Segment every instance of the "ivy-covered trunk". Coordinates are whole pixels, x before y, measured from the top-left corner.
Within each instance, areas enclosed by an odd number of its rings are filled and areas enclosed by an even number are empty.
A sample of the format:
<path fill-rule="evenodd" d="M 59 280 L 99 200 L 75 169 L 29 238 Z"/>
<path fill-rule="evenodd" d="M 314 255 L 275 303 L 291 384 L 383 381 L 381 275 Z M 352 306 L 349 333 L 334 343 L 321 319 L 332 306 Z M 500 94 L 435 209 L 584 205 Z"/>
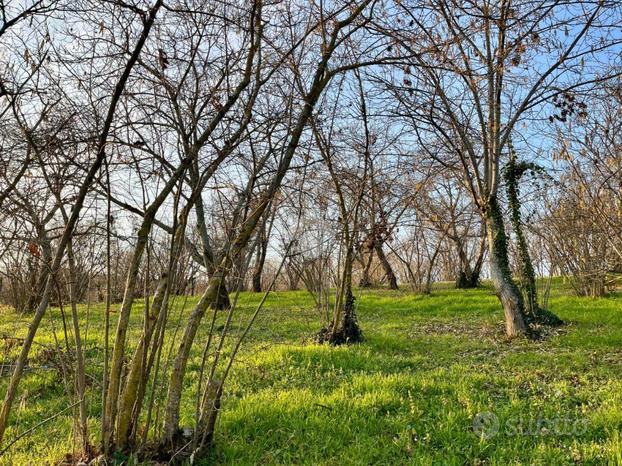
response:
<path fill-rule="evenodd" d="M 526 239 L 523 232 L 520 209 L 519 188 L 518 183 L 523 174 L 529 170 L 542 170 L 535 164 L 523 162 L 517 163 L 515 152 L 511 148 L 509 162 L 504 171 L 513 231 L 516 237 L 518 251 L 520 286 L 523 293 L 525 304 L 525 316 L 528 324 L 551 325 L 560 325 L 564 322 L 551 312 L 540 307 L 538 300 L 536 278 L 535 271 L 530 256 Z"/>
<path fill-rule="evenodd" d="M 523 313 L 524 304 L 521 294 L 512 277 L 508 255 L 508 245 L 501 210 L 496 199 L 492 197 L 484 213 L 487 229 L 487 236 L 490 254 L 489 259 L 491 274 L 497 296 L 501 302 L 504 310 L 507 336 L 513 337 L 528 333 Z"/>

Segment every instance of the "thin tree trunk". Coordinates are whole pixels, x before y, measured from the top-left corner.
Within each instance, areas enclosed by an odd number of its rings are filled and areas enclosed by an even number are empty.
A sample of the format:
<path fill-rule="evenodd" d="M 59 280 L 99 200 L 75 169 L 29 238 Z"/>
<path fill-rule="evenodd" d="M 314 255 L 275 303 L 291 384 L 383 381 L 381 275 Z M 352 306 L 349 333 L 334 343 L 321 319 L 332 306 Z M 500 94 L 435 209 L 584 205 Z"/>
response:
<path fill-rule="evenodd" d="M 200 323 L 204 315 L 210 304 L 215 301 L 224 280 L 223 273 L 216 271 L 210 278 L 207 288 L 189 316 L 187 324 L 173 367 L 170 378 L 164 417 L 164 421 L 163 444 L 172 443 L 179 429 L 179 410 L 180 406 L 184 375 L 190 352 L 191 347 L 194 341 Z"/>
<path fill-rule="evenodd" d="M 75 344 L 76 360 L 75 386 L 79 409 L 78 432 L 78 439 L 82 452 L 88 452 L 89 446 L 87 416 L 87 410 L 85 396 L 86 377 L 85 370 L 85 362 L 80 331 L 79 319 L 77 309 L 76 283 L 77 279 L 77 275 L 73 253 L 71 241 L 67 246 L 70 276 L 69 291 Z"/>
<path fill-rule="evenodd" d="M 41 301 L 33 317 L 19 356 L 16 362 L 14 371 L 8 386 L 0 414 L 0 442 L 1 444 L 7 426 L 8 418 L 26 362 L 38 328 L 48 305 L 53 283 L 51 278 L 60 267 L 65 250 L 77 223 L 86 197 L 100 168 L 104 161 L 106 155 L 105 148 L 117 105 L 133 67 L 137 61 L 155 20 L 156 15 L 164 0 L 157 0 L 144 22 L 143 30 L 133 50 L 115 87 L 101 133 L 98 140 L 95 160 L 84 179 L 77 194 L 71 214 L 59 243 Z"/>
<path fill-rule="evenodd" d="M 146 322 L 144 331 L 140 338 L 129 367 L 128 373 L 126 377 L 125 386 L 120 398 L 120 408 L 117 428 L 115 445 L 117 449 L 122 450 L 128 446 L 128 440 L 130 435 L 137 420 L 135 416 L 141 411 L 134 408 L 137 399 L 139 394 L 140 378 L 145 376 L 144 365 L 146 352 L 149 345 L 158 319 L 160 315 L 164 310 L 165 295 L 167 291 L 168 283 L 168 276 L 164 274 L 154 295 L 152 306 Z"/>
<path fill-rule="evenodd" d="M 254 292 L 262 292 L 262 274 L 267 254 L 268 244 L 268 240 L 267 236 L 263 230 L 257 254 L 257 259 L 253 273 L 252 280 L 252 288 Z"/>
<path fill-rule="evenodd" d="M 225 247 L 226 254 L 220 260 L 209 280 L 208 287 L 189 318 L 171 374 L 165 410 L 164 429 L 162 443 L 171 445 L 179 429 L 179 410 L 181 399 L 184 375 L 191 347 L 194 341 L 198 327 L 210 302 L 213 302 L 217 295 L 222 289 L 228 273 L 232 266 L 232 260 L 245 248 L 265 211 L 280 187 L 298 147 L 302 134 L 321 94 L 334 75 L 328 73 L 328 62 L 338 44 L 338 32 L 352 22 L 370 2 L 366 0 L 352 12 L 346 20 L 339 22 L 332 34 L 316 70 L 309 91 L 306 95 L 304 105 L 291 132 L 290 138 L 275 174 L 260 201 L 241 227 L 236 237 L 231 240 L 230 247 Z"/>
<path fill-rule="evenodd" d="M 43 293 L 45 289 L 46 283 L 53 260 L 52 246 L 46 230 L 45 226 L 40 226 L 39 236 L 38 234 L 41 245 L 41 249 L 43 253 L 43 258 L 37 261 L 38 266 L 30 281 L 31 285 L 30 295 L 26 305 L 23 311 L 29 313 L 35 311 L 42 298 Z"/>
<path fill-rule="evenodd" d="M 183 174 L 190 160 L 184 159 L 153 202 L 146 210 L 142 223 L 138 231 L 136 244 L 128 272 L 123 301 L 119 313 L 117 328 L 113 350 L 108 383 L 106 418 L 102 420 L 102 429 L 105 434 L 105 450 L 107 450 L 114 434 L 113 426 L 115 425 L 120 393 L 122 369 L 125 352 L 127 330 L 129 323 L 130 314 L 134 301 L 134 297 L 140 264 L 157 211 L 173 189 Z"/>

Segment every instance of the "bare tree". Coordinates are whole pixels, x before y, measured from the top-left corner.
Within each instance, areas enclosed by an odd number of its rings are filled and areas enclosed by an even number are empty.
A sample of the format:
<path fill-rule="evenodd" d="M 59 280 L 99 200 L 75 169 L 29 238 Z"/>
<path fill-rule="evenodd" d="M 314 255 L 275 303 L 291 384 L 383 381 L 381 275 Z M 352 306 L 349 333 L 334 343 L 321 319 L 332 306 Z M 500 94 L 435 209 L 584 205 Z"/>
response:
<path fill-rule="evenodd" d="M 391 35 L 404 58 L 401 70 L 392 69 L 384 80 L 389 91 L 399 102 L 396 112 L 410 123 L 413 132 L 424 147 L 431 136 L 443 138 L 448 148 L 443 158 L 433 152 L 428 155 L 462 170 L 464 181 L 486 224 L 490 269 L 497 294 L 504 308 L 507 334 L 512 337 L 528 332 L 523 313 L 524 307 L 522 297 L 512 277 L 508 254 L 508 244 L 499 196 L 500 172 L 507 154 L 508 143 L 520 123 L 525 121 L 551 98 L 567 89 L 576 89 L 603 77 L 586 72 L 579 78 L 571 77 L 567 70 L 584 68 L 586 60 L 594 59 L 603 49 L 620 42 L 611 32 L 618 5 L 575 2 L 570 7 L 565 4 L 504 1 L 466 4 L 451 0 L 439 2 L 399 1 L 379 28 Z"/>

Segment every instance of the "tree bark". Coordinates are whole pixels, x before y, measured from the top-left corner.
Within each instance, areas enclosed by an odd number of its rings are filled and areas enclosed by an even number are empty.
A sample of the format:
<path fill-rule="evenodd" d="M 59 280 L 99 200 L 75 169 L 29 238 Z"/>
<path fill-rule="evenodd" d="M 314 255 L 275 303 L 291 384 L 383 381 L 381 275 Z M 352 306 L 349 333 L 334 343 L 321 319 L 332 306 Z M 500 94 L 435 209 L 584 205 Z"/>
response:
<path fill-rule="evenodd" d="M 123 301 L 120 308 L 107 386 L 108 390 L 106 396 L 107 403 L 106 408 L 106 415 L 102 420 L 102 430 L 104 434 L 104 448 L 107 452 L 113 438 L 115 422 L 118 412 L 122 373 L 127 337 L 127 333 L 131 312 L 135 298 L 135 291 L 141 262 L 157 212 L 175 186 L 179 179 L 185 172 L 191 159 L 184 159 L 167 182 L 158 195 L 145 211 L 143 220 L 137 234 L 137 241 L 133 253 L 129 269 L 128 269 Z"/>
<path fill-rule="evenodd" d="M 75 346 L 76 358 L 75 388 L 79 406 L 79 417 L 77 420 L 77 438 L 82 452 L 86 453 L 89 449 L 87 410 L 85 395 L 86 377 L 85 360 L 80 330 L 79 318 L 77 308 L 77 298 L 76 294 L 77 273 L 71 240 L 67 247 L 69 267 L 70 271 L 69 276 L 69 290 L 72 320 Z"/>
<path fill-rule="evenodd" d="M 506 332 L 509 337 L 514 337 L 526 334 L 527 330 L 523 313 L 523 301 L 522 296 L 512 277 L 509 263 L 507 238 L 501 211 L 496 199 L 492 198 L 484 212 L 487 229 L 487 235 L 490 253 L 489 264 L 490 262 L 491 275 L 497 295 L 502 304 L 505 316 Z"/>
<path fill-rule="evenodd" d="M 459 270 L 456 279 L 456 288 L 461 289 L 469 289 L 478 287 L 480 282 L 481 268 L 482 270 L 484 256 L 486 252 L 486 244 L 487 240 L 486 233 L 486 229 L 482 228 L 478 250 L 477 257 L 473 266 L 472 266 L 467 255 L 463 239 L 456 236 L 452 238 L 455 243 L 459 259 Z"/>
<path fill-rule="evenodd" d="M 208 383 L 208 387 L 206 388 L 204 400 L 203 399 L 204 408 L 197 423 L 195 438 L 195 446 L 194 450 L 200 453 L 208 450 L 212 446 L 215 429 L 215 425 L 220 408 L 222 393 L 223 381 L 215 380 Z"/>
<path fill-rule="evenodd" d="M 267 254 L 268 244 L 268 238 L 265 231 L 265 226 L 264 229 L 261 233 L 261 239 L 259 242 L 259 246 L 257 254 L 257 258 L 252 278 L 252 288 L 254 292 L 262 292 L 262 275 L 265 262 Z"/>
<path fill-rule="evenodd" d="M 377 256 L 381 263 L 383 267 L 388 284 L 390 289 L 395 290 L 399 289 L 397 282 L 397 279 L 388 260 L 385 255 L 381 243 L 377 242 L 374 245 Z"/>
<path fill-rule="evenodd" d="M 322 56 L 314 75 L 310 88 L 304 99 L 304 104 L 293 128 L 285 150 L 274 175 L 261 200 L 241 226 L 237 236 L 230 241 L 230 246 L 222 249 L 228 252 L 221 258 L 209 280 L 208 287 L 189 318 L 174 364 L 170 379 L 165 412 L 164 427 L 161 442 L 164 446 L 172 443 L 179 430 L 179 410 L 181 399 L 184 375 L 190 352 L 200 323 L 210 302 L 214 300 L 218 292 L 222 289 L 228 274 L 232 267 L 234 258 L 245 248 L 264 213 L 280 187 L 298 147 L 303 132 L 321 94 L 334 75 L 328 72 L 328 63 L 337 45 L 339 31 L 351 23 L 370 2 L 367 0 L 354 10 L 346 20 L 339 22 L 336 28 L 331 35 L 330 41 Z"/>
<path fill-rule="evenodd" d="M 24 313 L 31 313 L 35 311 L 42 298 L 45 288 L 49 272 L 52 266 L 53 258 L 52 246 L 45 225 L 39 228 L 38 236 L 43 256 L 34 262 L 37 264 L 36 271 L 31 278 L 30 283 L 31 288 L 29 297 L 26 306 L 22 311 Z"/>
<path fill-rule="evenodd" d="M 540 307 L 537 294 L 536 274 L 531 259 L 526 238 L 523 232 L 520 208 L 519 189 L 519 180 L 527 169 L 539 169 L 535 164 L 517 163 L 515 152 L 511 149 L 509 162 L 504 172 L 506 181 L 508 198 L 511 216 L 511 222 L 516 238 L 518 251 L 520 284 L 525 300 L 525 315 L 528 324 L 561 325 L 563 321 L 549 310 Z"/>
<path fill-rule="evenodd" d="M 359 288 L 368 288 L 372 286 L 372 282 L 369 274 L 373 258 L 374 252 L 370 251 L 367 261 L 364 262 L 364 267 L 362 275 L 359 282 Z"/>
<path fill-rule="evenodd" d="M 179 411 L 185 371 L 191 348 L 197 333 L 199 325 L 204 315 L 210 304 L 215 301 L 224 282 L 224 274 L 218 271 L 210 278 L 208 286 L 201 298 L 193 310 L 189 318 L 174 364 L 171 374 L 165 409 L 163 443 L 171 443 L 174 439 L 179 429 Z"/>
<path fill-rule="evenodd" d="M 125 382 L 125 386 L 120 398 L 120 410 L 116 432 L 115 447 L 122 450 L 127 447 L 129 438 L 135 423 L 138 420 L 133 417 L 135 403 L 138 397 L 141 378 L 148 376 L 144 369 L 145 355 L 153 334 L 159 314 L 165 310 L 163 305 L 168 284 L 168 278 L 165 274 L 162 278 L 154 296 L 151 311 L 145 324 L 145 328 L 136 348 L 132 359 L 130 363 L 128 372 Z"/>

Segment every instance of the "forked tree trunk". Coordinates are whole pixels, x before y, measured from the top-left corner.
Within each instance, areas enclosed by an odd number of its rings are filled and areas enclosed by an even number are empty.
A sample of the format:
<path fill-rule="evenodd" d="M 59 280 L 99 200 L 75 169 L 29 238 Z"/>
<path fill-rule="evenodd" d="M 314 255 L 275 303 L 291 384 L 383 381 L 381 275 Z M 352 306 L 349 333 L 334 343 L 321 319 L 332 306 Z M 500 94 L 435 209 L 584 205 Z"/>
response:
<path fill-rule="evenodd" d="M 462 239 L 456 238 L 455 242 L 456 244 L 459 260 L 459 270 L 456 279 L 456 288 L 463 289 L 475 288 L 478 286 L 480 277 L 480 270 L 471 267 Z"/>
<path fill-rule="evenodd" d="M 479 273 L 475 273 L 470 270 L 464 269 L 460 270 L 456 279 L 456 283 L 455 287 L 458 289 L 468 289 L 477 288 L 480 281 L 480 277 Z"/>
<path fill-rule="evenodd" d="M 231 305 L 229 294 L 227 287 L 225 282 L 223 281 L 217 291 L 212 300 L 208 304 L 210 308 L 218 310 L 227 310 Z"/>
<path fill-rule="evenodd" d="M 353 255 L 352 248 L 348 247 L 345 258 L 340 290 L 335 307 L 335 312 L 332 324 L 332 334 L 334 338 L 339 331 L 342 326 L 342 317 L 346 308 L 346 304 L 348 297 L 352 295 L 352 275 Z"/>
<path fill-rule="evenodd" d="M 508 245 L 501 211 L 496 199 L 492 198 L 484 213 L 485 217 L 490 255 L 489 260 L 492 278 L 497 296 L 501 302 L 505 314 L 506 332 L 509 337 L 514 337 L 528 333 L 523 313 L 523 303 L 522 296 L 512 277 L 508 255 Z"/>
<path fill-rule="evenodd" d="M 483 227 L 481 234 L 477 257 L 474 264 L 472 266 L 467 255 L 463 241 L 459 238 L 455 238 L 454 240 L 456 244 L 460 263 L 460 269 L 456 278 L 456 288 L 463 289 L 475 288 L 479 286 L 481 271 L 486 250 L 486 244 L 487 240 L 486 235 L 486 229 Z"/>
<path fill-rule="evenodd" d="M 482 269 L 482 261 L 483 255 L 482 253 L 472 268 L 462 244 L 458 245 L 458 246 L 458 255 L 460 258 L 460 269 L 456 278 L 456 288 L 463 289 L 476 288 L 479 286 L 480 276 Z M 485 237 L 483 241 L 487 241 Z"/>
<path fill-rule="evenodd" d="M 351 248 L 346 254 L 344 266 L 344 270 L 341 277 L 340 291 L 335 304 L 335 309 L 332 322 L 318 333 L 315 338 L 317 342 L 322 343 L 328 342 L 332 345 L 338 345 L 358 342 L 362 340 L 362 332 L 357 321 L 354 304 L 355 300 L 352 290 L 352 274 L 353 252 Z"/>

